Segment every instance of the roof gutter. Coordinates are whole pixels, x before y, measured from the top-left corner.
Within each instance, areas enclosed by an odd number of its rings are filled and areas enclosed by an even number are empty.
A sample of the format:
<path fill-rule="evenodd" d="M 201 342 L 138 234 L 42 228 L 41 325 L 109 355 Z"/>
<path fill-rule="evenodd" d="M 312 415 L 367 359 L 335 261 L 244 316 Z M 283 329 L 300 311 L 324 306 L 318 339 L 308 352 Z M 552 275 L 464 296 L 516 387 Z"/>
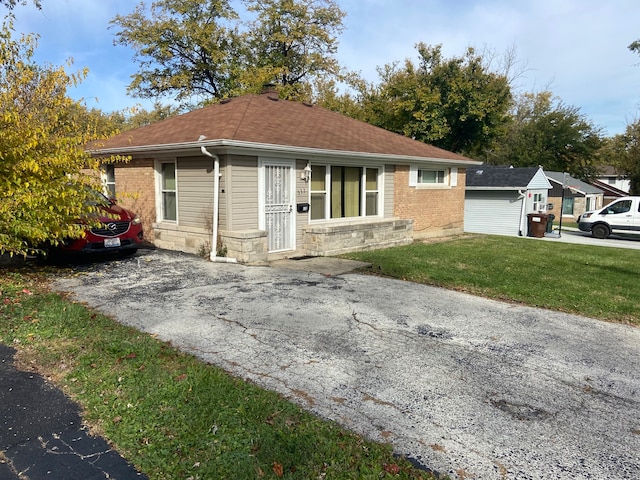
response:
<path fill-rule="evenodd" d="M 439 163 L 449 165 L 458 165 L 462 166 L 481 165 L 481 161 L 431 157 L 409 156 L 364 152 L 346 151 L 281 145 L 229 140 L 216 140 L 203 143 L 203 141 L 168 144 L 137 146 L 131 146 L 116 148 L 93 149 L 88 152 L 94 155 L 109 155 L 120 154 L 125 155 L 135 153 L 147 153 L 154 152 L 158 153 L 195 148 L 199 149 L 204 146 L 210 148 L 229 148 L 259 150 L 265 152 L 282 153 L 296 155 L 304 154 L 308 156 L 349 158 L 360 159 L 369 159 L 397 161 L 416 163 Z"/>

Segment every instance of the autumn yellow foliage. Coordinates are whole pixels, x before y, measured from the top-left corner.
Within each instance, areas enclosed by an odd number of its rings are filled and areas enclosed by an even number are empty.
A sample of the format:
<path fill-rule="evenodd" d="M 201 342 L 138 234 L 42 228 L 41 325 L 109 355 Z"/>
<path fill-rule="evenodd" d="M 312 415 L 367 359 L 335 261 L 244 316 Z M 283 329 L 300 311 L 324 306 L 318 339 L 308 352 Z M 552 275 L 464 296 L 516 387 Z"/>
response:
<path fill-rule="evenodd" d="M 79 220 L 91 218 L 91 212 L 96 208 L 90 200 L 93 188 L 99 188 L 99 175 L 86 173 L 99 168 L 98 162 L 85 152 L 84 146 L 96 137 L 95 130 L 80 115 L 87 109 L 67 95 L 67 89 L 85 79 L 86 69 L 72 74 L 67 73 L 64 66 L 38 65 L 32 60 L 38 37 L 24 34 L 18 39 L 14 39 L 12 20 L 9 16 L 3 23 L 0 36 L 0 253 L 25 255 L 44 245 L 58 243 L 67 238 L 81 236 L 86 226 Z"/>

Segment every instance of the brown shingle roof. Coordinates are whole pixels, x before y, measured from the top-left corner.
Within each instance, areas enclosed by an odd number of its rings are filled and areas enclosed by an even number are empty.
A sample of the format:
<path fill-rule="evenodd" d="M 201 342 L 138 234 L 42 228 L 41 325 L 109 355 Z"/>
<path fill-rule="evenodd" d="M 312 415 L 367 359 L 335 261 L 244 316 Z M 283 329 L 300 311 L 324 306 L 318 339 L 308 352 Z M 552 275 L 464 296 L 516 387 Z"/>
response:
<path fill-rule="evenodd" d="M 197 142 L 200 135 L 204 135 L 208 141 L 221 140 L 314 149 L 412 157 L 418 157 L 471 162 L 468 158 L 385 130 L 317 106 L 278 99 L 272 94 L 253 95 L 249 94 L 228 100 L 146 126 L 124 132 L 92 146 L 97 154 L 101 151 L 116 152 L 120 149 L 130 152 L 136 147 L 167 146 Z"/>

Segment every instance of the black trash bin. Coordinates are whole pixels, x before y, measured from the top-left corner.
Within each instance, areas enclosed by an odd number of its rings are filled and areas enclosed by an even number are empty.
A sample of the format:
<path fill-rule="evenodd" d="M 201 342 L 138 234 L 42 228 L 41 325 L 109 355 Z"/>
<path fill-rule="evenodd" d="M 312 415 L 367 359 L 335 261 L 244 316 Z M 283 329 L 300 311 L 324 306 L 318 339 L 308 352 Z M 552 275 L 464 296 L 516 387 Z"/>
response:
<path fill-rule="evenodd" d="M 547 233 L 552 233 L 553 231 L 553 222 L 555 218 L 555 215 L 553 214 L 549 214 L 547 219 L 546 232 Z"/>

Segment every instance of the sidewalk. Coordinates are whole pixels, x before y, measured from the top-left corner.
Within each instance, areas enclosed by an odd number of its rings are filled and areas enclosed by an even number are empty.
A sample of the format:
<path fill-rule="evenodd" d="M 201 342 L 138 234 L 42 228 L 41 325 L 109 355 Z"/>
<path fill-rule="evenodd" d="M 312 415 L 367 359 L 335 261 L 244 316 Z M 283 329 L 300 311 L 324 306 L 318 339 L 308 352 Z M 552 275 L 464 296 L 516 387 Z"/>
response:
<path fill-rule="evenodd" d="M 108 445 L 103 438 L 91 436 L 83 426 L 79 406 L 66 397 L 60 390 L 46 383 L 43 378 L 32 373 L 19 371 L 12 365 L 16 349 L 0 344 L 0 404 L 2 408 L 2 422 L 0 426 L 0 480 L 42 480 L 46 479 L 87 480 L 109 479 L 114 480 L 147 479 L 145 475 L 139 473 Z"/>
<path fill-rule="evenodd" d="M 552 233 L 545 233 L 544 240 L 564 243 L 568 243 L 615 248 L 632 249 L 640 249 L 640 235 L 612 235 L 606 239 L 599 239 L 594 237 L 589 233 L 583 232 L 577 229 L 569 227 L 563 227 L 560 233 L 556 227 Z"/>

